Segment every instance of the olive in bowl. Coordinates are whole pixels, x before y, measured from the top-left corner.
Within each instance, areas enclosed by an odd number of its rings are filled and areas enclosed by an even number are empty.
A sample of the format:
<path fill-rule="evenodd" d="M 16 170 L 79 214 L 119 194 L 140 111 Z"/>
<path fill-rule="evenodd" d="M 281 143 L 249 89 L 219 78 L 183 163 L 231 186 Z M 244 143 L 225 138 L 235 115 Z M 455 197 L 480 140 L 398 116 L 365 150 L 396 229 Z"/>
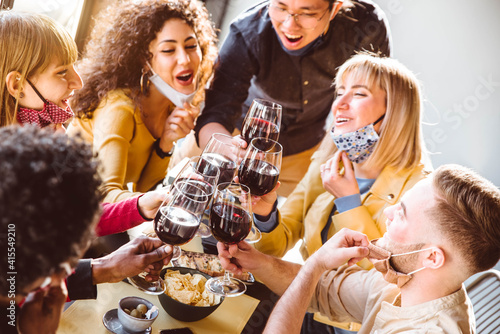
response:
<path fill-rule="evenodd" d="M 154 304 L 143 298 L 132 296 L 123 298 L 119 301 L 118 314 L 118 319 L 126 331 L 133 332 L 142 332 L 149 328 L 156 319 L 159 313 L 158 309 L 151 313 L 149 318 L 145 318 L 145 313 L 152 308 Z"/>

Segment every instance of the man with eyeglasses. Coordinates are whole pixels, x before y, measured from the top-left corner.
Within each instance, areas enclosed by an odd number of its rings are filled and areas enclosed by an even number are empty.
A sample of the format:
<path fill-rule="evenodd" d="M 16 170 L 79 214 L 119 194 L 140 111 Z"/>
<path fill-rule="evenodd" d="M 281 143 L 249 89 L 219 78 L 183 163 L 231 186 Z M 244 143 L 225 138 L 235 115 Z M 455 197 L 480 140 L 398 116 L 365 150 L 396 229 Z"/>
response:
<path fill-rule="evenodd" d="M 345 1 L 325 0 L 271 0 L 262 2 L 248 9 L 233 21 L 228 35 L 221 48 L 212 83 L 206 94 L 206 105 L 196 124 L 195 130 L 199 147 L 203 149 L 213 133 L 233 133 L 235 128 L 240 129 L 245 114 L 254 98 L 271 100 L 282 105 L 283 111 L 279 140 L 285 150 L 280 177 L 281 186 L 278 193 L 286 197 L 295 187 L 307 170 L 312 155 L 325 133 L 323 129 L 334 97 L 333 79 L 337 68 L 357 51 L 366 50 L 390 55 L 391 37 L 384 13 L 370 0 Z"/>

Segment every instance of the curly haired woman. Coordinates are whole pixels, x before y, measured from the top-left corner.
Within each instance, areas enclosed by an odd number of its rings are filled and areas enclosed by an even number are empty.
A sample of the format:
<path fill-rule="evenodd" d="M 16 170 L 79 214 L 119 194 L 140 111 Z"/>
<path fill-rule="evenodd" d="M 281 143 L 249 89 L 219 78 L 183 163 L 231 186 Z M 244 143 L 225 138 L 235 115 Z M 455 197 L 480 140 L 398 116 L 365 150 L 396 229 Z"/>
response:
<path fill-rule="evenodd" d="M 68 129 L 70 137 L 80 132 L 92 144 L 103 164 L 103 190 L 105 194 L 104 202 L 116 202 L 149 190 L 164 178 L 175 141 L 189 133 L 199 112 L 198 104 L 203 100 L 203 87 L 211 75 L 216 54 L 216 38 L 213 25 L 205 8 L 199 1 L 169 1 L 148 0 L 114 4 L 106 9 L 96 23 L 79 69 L 86 86 L 77 92 L 71 102 L 77 116 Z M 132 183 L 132 191 L 127 190 L 128 183 Z"/>

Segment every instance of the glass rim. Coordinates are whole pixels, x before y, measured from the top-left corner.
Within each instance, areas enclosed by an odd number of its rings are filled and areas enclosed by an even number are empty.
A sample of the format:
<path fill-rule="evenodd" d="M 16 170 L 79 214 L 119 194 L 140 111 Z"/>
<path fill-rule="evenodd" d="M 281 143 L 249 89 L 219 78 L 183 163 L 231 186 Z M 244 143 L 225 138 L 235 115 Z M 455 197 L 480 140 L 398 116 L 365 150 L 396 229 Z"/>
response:
<path fill-rule="evenodd" d="M 282 105 L 276 102 L 269 100 L 261 98 L 254 98 L 251 103 L 255 102 L 259 103 L 266 107 L 277 108 L 281 109 L 282 111 Z"/>
<path fill-rule="evenodd" d="M 202 200 L 198 200 L 188 196 L 190 195 L 194 195 L 196 194 L 191 194 L 187 192 L 182 188 L 179 188 L 179 184 L 183 183 L 186 184 L 190 184 L 188 181 L 181 180 L 183 181 L 178 181 L 173 183 L 172 186 L 174 186 L 178 192 L 179 193 L 173 193 L 172 196 L 167 204 L 171 203 L 173 198 L 179 195 L 183 195 L 189 197 L 189 199 L 198 203 L 203 203 L 203 202 L 207 203 L 211 196 L 212 195 L 208 194 L 202 189 L 191 183 L 192 186 L 196 187 L 197 189 L 201 190 L 202 194 L 198 195 L 195 196 L 205 198 Z"/>
<path fill-rule="evenodd" d="M 283 147 L 278 141 L 264 137 L 255 137 L 254 139 L 253 137 L 250 143 L 251 146 L 260 151 L 267 153 L 278 153 L 283 152 Z M 259 149 L 253 142 L 260 139 L 264 139 L 263 140 L 272 142 L 274 143 L 273 147 L 266 151 Z M 276 148 L 277 146 L 279 149 L 278 151 Z"/>
<path fill-rule="evenodd" d="M 249 193 L 250 195 L 250 188 L 247 186 L 243 184 L 231 181 L 229 182 L 224 182 L 217 185 L 217 191 L 221 191 L 228 188 L 228 187 L 232 185 L 237 186 L 243 189 L 244 191 Z M 221 187 L 222 186 L 224 187 Z"/>
<path fill-rule="evenodd" d="M 207 177 L 213 178 L 217 178 L 217 180 L 220 176 L 220 169 L 218 166 L 212 165 L 212 167 L 215 167 L 217 172 L 216 175 L 210 175 L 203 173 L 196 168 L 198 166 L 192 166 L 194 171 L 199 174 L 203 175 Z M 195 156 L 191 157 L 186 165 L 191 163 L 194 162 L 195 159 L 202 160 L 203 160 L 203 157 L 201 156 Z"/>

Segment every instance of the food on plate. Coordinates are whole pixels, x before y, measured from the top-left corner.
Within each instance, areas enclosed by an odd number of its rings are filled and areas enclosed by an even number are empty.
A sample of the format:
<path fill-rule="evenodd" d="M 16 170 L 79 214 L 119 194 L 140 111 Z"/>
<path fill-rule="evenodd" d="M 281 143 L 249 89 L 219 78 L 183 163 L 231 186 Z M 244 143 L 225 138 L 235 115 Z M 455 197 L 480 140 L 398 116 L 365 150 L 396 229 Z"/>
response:
<path fill-rule="evenodd" d="M 224 271 L 217 255 L 187 251 L 181 250 L 181 254 L 179 258 L 171 262 L 176 266 L 185 267 L 196 269 L 209 275 L 214 277 L 217 276 L 224 276 Z M 247 272 L 245 272 L 240 275 L 235 274 L 234 277 L 241 280 L 251 283 L 255 281 L 252 274 Z"/>
<path fill-rule="evenodd" d="M 220 303 L 220 296 L 215 295 L 205 289 L 205 284 L 207 280 L 204 276 L 197 274 L 191 275 L 190 273 L 182 274 L 177 270 L 167 270 L 164 279 L 167 286 L 165 293 L 172 298 L 182 303 L 195 306 L 212 306 Z"/>

